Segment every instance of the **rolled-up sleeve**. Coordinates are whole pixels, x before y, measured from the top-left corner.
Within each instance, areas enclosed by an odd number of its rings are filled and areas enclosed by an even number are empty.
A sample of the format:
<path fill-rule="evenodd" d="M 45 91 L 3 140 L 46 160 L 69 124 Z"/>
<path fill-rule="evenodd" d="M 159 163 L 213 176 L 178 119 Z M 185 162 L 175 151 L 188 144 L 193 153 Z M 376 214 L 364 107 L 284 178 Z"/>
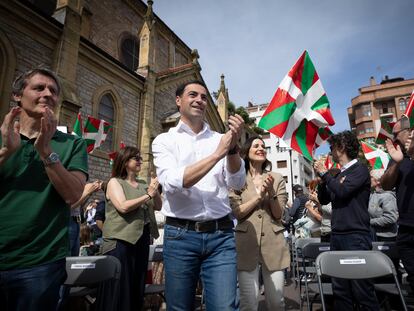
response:
<path fill-rule="evenodd" d="M 160 135 L 153 141 L 152 148 L 154 159 L 154 166 L 155 164 L 158 179 L 163 188 L 163 191 L 168 192 L 174 192 L 183 190 L 183 181 L 185 166 L 181 167 L 177 167 L 177 161 L 172 151 L 172 147 L 167 144 L 168 137 L 165 135 Z"/>
<path fill-rule="evenodd" d="M 226 181 L 228 187 L 236 190 L 240 190 L 244 187 L 245 183 L 246 175 L 244 163 L 244 159 L 240 159 L 240 163 L 241 163 L 239 170 L 235 173 L 232 174 L 228 171 L 227 166 L 227 160 L 226 158 L 224 165 L 225 165 Z"/>

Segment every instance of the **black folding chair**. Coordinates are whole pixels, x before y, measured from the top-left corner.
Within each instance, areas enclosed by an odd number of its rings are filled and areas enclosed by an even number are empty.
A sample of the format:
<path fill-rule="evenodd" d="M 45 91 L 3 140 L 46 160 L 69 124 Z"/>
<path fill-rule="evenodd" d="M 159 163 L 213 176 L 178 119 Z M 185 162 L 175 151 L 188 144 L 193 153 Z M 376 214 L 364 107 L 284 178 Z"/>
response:
<path fill-rule="evenodd" d="M 145 296 L 148 295 L 157 295 L 161 297 L 164 302 L 166 301 L 165 298 L 164 291 L 165 293 L 165 284 L 146 284 L 145 287 Z M 151 245 L 150 247 L 149 258 L 149 262 L 162 262 L 163 260 L 163 245 L 157 245 L 155 246 Z"/>
<path fill-rule="evenodd" d="M 121 265 L 118 259 L 112 256 L 82 256 L 78 257 L 66 257 L 66 266 L 67 278 L 64 284 L 71 288 L 69 296 L 72 297 L 85 297 L 92 294 L 95 295 L 99 286 L 106 282 L 110 282 L 113 289 L 112 299 L 110 304 L 105 306 L 105 310 L 116 310 L 116 304 L 119 293 L 119 283 L 121 271 Z M 96 301 L 89 301 L 90 303 L 94 303 Z"/>
<path fill-rule="evenodd" d="M 372 242 L 372 250 L 380 251 L 388 256 L 392 261 L 397 271 L 397 276 L 400 281 L 401 279 L 401 271 L 398 271 L 400 257 L 399 256 L 398 248 L 395 242 Z M 388 298 L 392 296 L 398 296 L 399 294 L 398 290 L 392 279 L 388 278 L 384 279 L 379 279 L 375 284 L 375 291 L 383 293 L 386 295 L 381 295 L 382 298 L 381 305 L 385 305 L 385 309 L 391 309 L 390 303 Z M 404 296 L 407 297 L 411 291 L 409 285 L 401 285 L 401 290 Z"/>
<path fill-rule="evenodd" d="M 324 290 L 322 284 L 322 276 L 328 276 L 336 278 L 351 279 L 368 279 L 391 275 L 398 290 L 402 305 L 404 310 L 407 311 L 406 305 L 398 280 L 395 268 L 390 258 L 386 255 L 377 251 L 335 251 L 325 252 L 319 255 L 316 260 L 316 264 L 317 274 L 323 310 L 326 310 L 326 307 L 324 297 Z"/>
<path fill-rule="evenodd" d="M 319 295 L 319 290 L 318 283 L 316 277 L 316 272 L 315 263 L 317 256 L 323 252 L 330 251 L 330 243 L 325 242 L 317 243 L 312 243 L 312 242 L 305 245 L 302 250 L 303 264 L 303 269 L 305 277 L 305 293 L 307 304 L 307 311 L 312 310 L 312 305 L 315 297 Z M 332 293 L 332 287 L 331 283 L 323 283 L 325 293 L 329 292 Z M 310 292 L 316 293 L 311 302 L 309 298 Z M 302 310 L 302 295 L 300 292 L 300 307 Z M 308 281 L 308 274 L 312 275 L 312 281 Z"/>
<path fill-rule="evenodd" d="M 292 261 L 293 261 L 292 265 L 294 269 L 293 274 L 295 281 L 296 288 L 299 283 L 300 290 L 301 292 L 301 279 L 303 275 L 303 270 L 302 263 L 303 261 L 302 250 L 304 246 L 310 243 L 316 243 L 320 242 L 320 238 L 299 238 L 294 241 L 293 246 L 293 256 Z"/>

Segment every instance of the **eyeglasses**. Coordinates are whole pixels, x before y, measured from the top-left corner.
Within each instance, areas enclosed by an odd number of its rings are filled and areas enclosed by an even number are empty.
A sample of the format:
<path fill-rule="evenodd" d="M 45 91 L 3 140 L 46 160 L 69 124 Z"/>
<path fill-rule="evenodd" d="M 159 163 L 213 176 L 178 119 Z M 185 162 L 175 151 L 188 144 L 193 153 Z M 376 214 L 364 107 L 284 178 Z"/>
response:
<path fill-rule="evenodd" d="M 129 159 L 133 159 L 138 162 L 142 162 L 142 157 L 139 155 L 137 155 L 132 157 Z"/>

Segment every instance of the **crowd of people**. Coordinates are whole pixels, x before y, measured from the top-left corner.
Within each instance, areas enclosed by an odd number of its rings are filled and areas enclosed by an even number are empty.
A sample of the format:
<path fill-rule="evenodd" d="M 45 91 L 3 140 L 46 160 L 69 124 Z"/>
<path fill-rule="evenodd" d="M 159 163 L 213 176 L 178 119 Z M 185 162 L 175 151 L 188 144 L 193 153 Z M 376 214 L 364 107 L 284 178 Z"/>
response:
<path fill-rule="evenodd" d="M 0 300 L 6 310 L 58 310 L 63 308 L 68 291 L 65 286 L 65 256 L 111 255 L 119 259 L 122 266 L 117 310 L 142 310 L 150 242 L 160 236 L 155 212 L 162 210 L 163 238 L 163 250 L 165 274 L 165 292 L 168 310 L 193 310 L 197 285 L 200 279 L 203 285 L 204 301 L 207 310 L 257 310 L 260 293 L 259 278 L 263 280 L 267 310 L 284 310 L 285 272 L 291 262 L 286 233 L 289 223 L 293 225 L 291 234 L 300 237 L 318 237 L 331 244 L 331 250 L 370 250 L 374 241 L 396 241 L 409 283 L 414 290 L 414 148 L 413 133 L 403 118 L 393 126 L 394 141 L 388 140 L 385 146 L 392 159 L 386 170 L 371 170 L 358 159 L 359 143 L 354 133 L 346 131 L 335 134 L 328 139 L 333 160 L 341 167 L 328 169 L 322 159 L 313 162 L 317 178 L 305 186 L 294 185 L 295 200 L 290 205 L 284 177 L 274 171 L 267 157 L 265 142 L 259 137 L 250 137 L 240 149 L 238 144 L 244 125 L 243 119 L 237 115 L 229 116 L 228 130 L 224 135 L 213 131 L 205 121 L 208 94 L 205 85 L 199 81 L 186 82 L 176 89 L 176 102 L 181 118 L 176 126 L 155 138 L 152 147 L 157 177 L 152 177 L 149 182 L 139 176 L 142 161 L 140 150 L 132 146 L 123 147 L 117 154 L 112 167 L 112 176 L 106 183 L 99 180 L 87 183 L 88 175 L 86 145 L 82 139 L 58 131 L 55 113 L 61 91 L 60 83 L 54 73 L 46 69 L 37 68 L 21 74 L 13 84 L 13 97 L 17 104 L 6 116 L 1 126 L 0 176 Z M 351 310 L 355 301 L 365 310 L 380 310 L 372 280 L 333 280 L 335 310 Z M 110 285 L 100 289 L 103 299 L 110 298 L 114 290 Z"/>

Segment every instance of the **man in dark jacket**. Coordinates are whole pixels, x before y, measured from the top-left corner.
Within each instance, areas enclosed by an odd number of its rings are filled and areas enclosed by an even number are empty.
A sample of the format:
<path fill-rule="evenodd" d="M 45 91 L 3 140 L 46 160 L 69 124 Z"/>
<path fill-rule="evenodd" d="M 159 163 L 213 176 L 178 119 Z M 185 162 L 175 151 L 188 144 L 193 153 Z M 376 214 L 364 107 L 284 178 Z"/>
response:
<path fill-rule="evenodd" d="M 407 118 L 403 118 L 394 125 L 393 130 L 394 141 L 387 140 L 386 145 L 387 150 L 392 159 L 389 164 L 387 169 L 381 179 L 381 184 L 384 190 L 391 190 L 395 188 L 397 199 L 397 203 L 399 215 L 398 224 L 397 244 L 401 260 L 408 275 L 407 279 L 413 292 L 414 292 L 414 194 L 414 185 L 413 181 L 414 175 L 414 163 L 413 159 L 414 155 L 412 143 L 412 135 L 410 135 L 410 126 Z"/>
<path fill-rule="evenodd" d="M 331 238 L 331 250 L 372 250 L 372 240 L 370 232 L 370 219 L 368 211 L 368 204 L 370 193 L 370 176 L 367 167 L 357 160 L 359 148 L 359 143 L 355 135 L 348 130 L 331 136 L 328 140 L 333 160 L 341 165 L 341 172 L 335 177 L 328 173 L 323 161 L 316 161 L 314 165 L 315 170 L 322 179 L 322 183 L 319 188 L 318 197 L 321 204 L 332 203 Z M 352 310 L 354 300 L 360 304 L 362 310 L 380 310 L 375 293 L 373 282 L 369 280 L 354 280 L 332 279 L 336 311 L 344 310 Z"/>

